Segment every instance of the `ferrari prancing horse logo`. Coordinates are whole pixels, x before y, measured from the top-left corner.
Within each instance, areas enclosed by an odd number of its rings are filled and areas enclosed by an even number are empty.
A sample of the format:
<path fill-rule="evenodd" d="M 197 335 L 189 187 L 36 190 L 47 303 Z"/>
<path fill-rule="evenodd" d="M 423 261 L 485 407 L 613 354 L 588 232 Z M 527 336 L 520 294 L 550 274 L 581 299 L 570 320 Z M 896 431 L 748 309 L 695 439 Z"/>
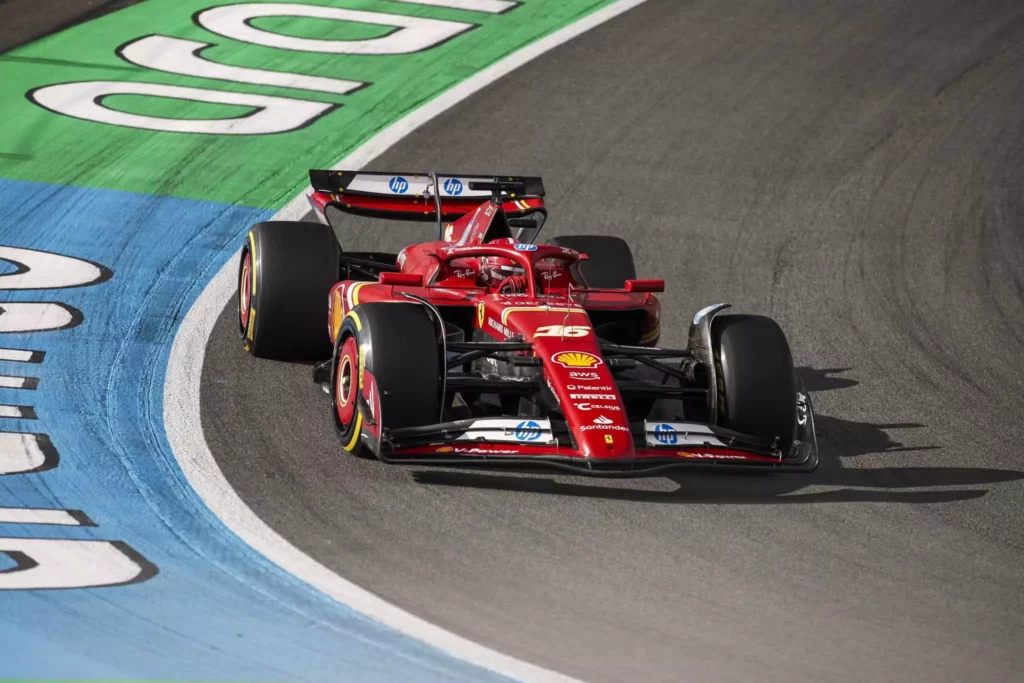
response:
<path fill-rule="evenodd" d="M 479 328 L 483 329 L 485 320 L 485 306 L 483 302 L 479 302 L 477 309 L 477 322 Z"/>

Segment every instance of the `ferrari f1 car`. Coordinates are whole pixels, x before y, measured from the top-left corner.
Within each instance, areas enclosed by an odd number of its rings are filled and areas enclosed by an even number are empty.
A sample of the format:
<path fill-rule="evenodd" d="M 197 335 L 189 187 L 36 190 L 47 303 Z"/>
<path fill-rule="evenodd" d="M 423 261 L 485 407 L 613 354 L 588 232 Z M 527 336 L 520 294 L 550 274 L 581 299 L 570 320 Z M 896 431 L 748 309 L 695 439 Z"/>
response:
<path fill-rule="evenodd" d="M 609 236 L 559 236 L 542 245 L 536 239 L 547 217 L 541 178 L 329 171 L 313 170 L 310 202 L 321 222 L 263 222 L 252 227 L 243 246 L 239 268 L 238 317 L 245 348 L 256 357 L 314 361 L 313 378 L 332 398 L 331 418 L 346 452 L 395 464 L 516 469 L 548 468 L 592 476 L 649 476 L 680 468 L 717 468 L 799 472 L 813 471 L 818 461 L 811 402 L 796 382 L 790 349 L 780 326 L 765 316 L 721 314 L 728 304 L 708 305 L 693 316 L 685 349 L 659 347 L 662 280 L 637 278 L 630 248 L 621 238 Z M 437 239 L 405 247 L 398 254 L 343 251 L 337 236 L 345 214 L 435 222 Z"/>

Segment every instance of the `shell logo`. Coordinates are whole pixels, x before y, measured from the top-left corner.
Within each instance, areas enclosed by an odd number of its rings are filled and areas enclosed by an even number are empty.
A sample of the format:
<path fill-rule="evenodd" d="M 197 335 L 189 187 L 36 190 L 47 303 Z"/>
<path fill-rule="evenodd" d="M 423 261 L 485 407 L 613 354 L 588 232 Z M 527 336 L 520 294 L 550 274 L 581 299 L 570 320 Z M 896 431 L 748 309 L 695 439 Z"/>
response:
<path fill-rule="evenodd" d="M 566 368 L 594 368 L 602 364 L 603 361 L 598 357 L 592 354 L 585 352 L 572 351 L 556 353 L 551 357 L 552 361 Z"/>
<path fill-rule="evenodd" d="M 438 453 L 449 453 L 453 451 L 453 447 L 443 446 L 436 449 L 437 454 Z"/>

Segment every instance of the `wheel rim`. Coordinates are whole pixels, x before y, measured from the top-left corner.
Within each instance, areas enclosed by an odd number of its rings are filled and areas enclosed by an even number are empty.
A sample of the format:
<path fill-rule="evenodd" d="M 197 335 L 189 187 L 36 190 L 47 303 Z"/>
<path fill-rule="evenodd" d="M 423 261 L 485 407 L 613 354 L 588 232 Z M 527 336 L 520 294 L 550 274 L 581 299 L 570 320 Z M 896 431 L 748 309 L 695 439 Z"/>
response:
<path fill-rule="evenodd" d="M 251 290 L 249 285 L 250 281 L 251 267 L 251 256 L 247 250 L 243 259 L 239 285 L 239 318 L 241 327 L 243 332 L 247 329 L 250 315 L 251 305 Z"/>
<path fill-rule="evenodd" d="M 335 374 L 335 400 L 337 416 L 342 426 L 346 429 L 351 423 L 355 413 L 358 384 L 356 375 L 358 366 L 357 347 L 354 337 L 350 337 L 345 340 L 339 355 L 337 370 Z"/>

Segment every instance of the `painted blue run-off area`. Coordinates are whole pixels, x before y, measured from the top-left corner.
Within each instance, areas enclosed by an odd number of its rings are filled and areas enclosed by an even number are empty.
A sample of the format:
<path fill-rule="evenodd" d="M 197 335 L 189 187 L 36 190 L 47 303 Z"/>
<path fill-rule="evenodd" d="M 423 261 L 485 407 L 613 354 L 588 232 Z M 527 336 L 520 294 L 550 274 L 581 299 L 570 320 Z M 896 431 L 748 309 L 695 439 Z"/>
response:
<path fill-rule="evenodd" d="M 331 600 L 268 562 L 225 528 L 193 493 L 172 455 L 162 424 L 164 379 L 170 346 L 180 321 L 208 281 L 235 250 L 249 224 L 268 217 L 269 212 L 250 208 L 129 193 L 0 180 L 0 244 L 49 251 L 94 261 L 114 271 L 113 279 L 93 286 L 60 290 L 0 292 L 1 301 L 61 301 L 82 311 L 85 321 L 73 329 L 26 334 L 0 334 L 0 347 L 43 350 L 47 358 L 30 372 L 40 377 L 38 391 L 0 389 L 0 403 L 35 406 L 39 420 L 3 419 L 0 430 L 48 433 L 61 458 L 58 468 L 35 474 L 0 475 L 0 506 L 83 510 L 98 526 L 84 527 L 0 523 L 0 537 L 116 540 L 125 542 L 158 567 L 160 574 L 142 583 L 119 587 L 39 591 L 0 591 L 0 678 L 152 679 L 202 681 L 403 681 L 498 680 L 494 676 L 384 627 Z M 0 374 L 27 374 L 23 363 L 0 361 Z"/>

